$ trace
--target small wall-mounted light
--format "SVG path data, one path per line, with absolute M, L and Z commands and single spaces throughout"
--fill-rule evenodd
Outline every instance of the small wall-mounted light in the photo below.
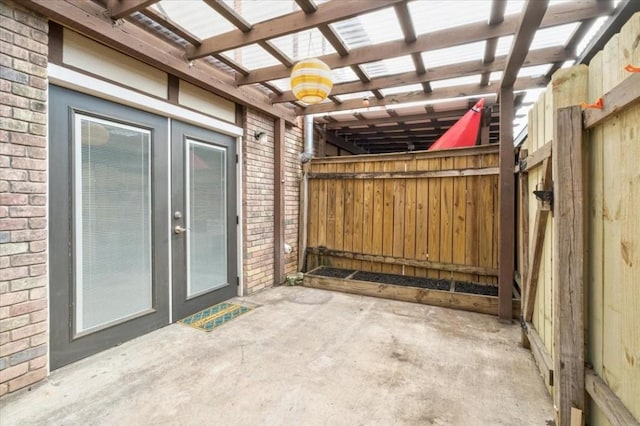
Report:
M 362 104 L 363 106 L 368 108 L 370 106 L 370 102 L 368 97 L 364 97 L 362 101 Z
M 255 130 L 254 135 L 255 140 L 262 140 L 262 138 L 266 136 L 266 133 L 263 131 L 256 131 Z

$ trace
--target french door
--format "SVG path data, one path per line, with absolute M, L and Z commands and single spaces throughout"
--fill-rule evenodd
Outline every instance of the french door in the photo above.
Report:
M 173 120 L 172 125 L 172 263 L 173 277 L 172 302 L 173 318 L 179 319 L 236 295 L 237 291 L 236 267 L 236 204 L 235 179 L 236 158 L 234 138 Z
M 235 142 L 233 138 L 55 86 L 50 86 L 50 201 L 49 205 L 50 231 L 51 365 L 54 369 L 163 326 L 236 294 Z

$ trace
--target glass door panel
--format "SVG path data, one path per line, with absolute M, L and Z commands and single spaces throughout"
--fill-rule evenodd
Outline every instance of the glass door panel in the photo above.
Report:
M 227 274 L 227 225 L 226 221 L 227 199 L 226 177 L 227 173 L 226 165 L 227 157 L 226 148 L 187 140 L 186 170 L 187 206 L 187 255 L 187 296 L 190 298 L 226 285 L 229 281 Z
M 147 130 L 76 113 L 75 118 L 75 278 L 75 330 L 77 335 L 118 323 L 149 311 L 152 307 L 151 158 L 151 132 Z

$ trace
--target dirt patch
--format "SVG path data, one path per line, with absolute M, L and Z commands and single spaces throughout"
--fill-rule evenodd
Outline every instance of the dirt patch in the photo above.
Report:
M 457 281 L 455 284 L 455 292 L 469 293 L 481 295 L 492 296 L 498 296 L 498 287 L 493 285 L 486 285 L 464 282 Z
M 450 291 L 451 285 L 451 280 L 439 279 L 382 273 L 377 272 L 357 271 L 350 279 L 370 282 L 411 287 L 430 289 L 445 291 Z M 455 292 L 482 295 L 498 297 L 498 287 L 494 285 L 459 281 L 455 281 Z M 356 271 L 350 270 L 324 267 L 313 272 L 312 275 L 336 278 L 346 278 Z
M 360 271 L 354 275 L 353 279 L 358 280 L 397 285 L 414 287 L 447 291 L 450 290 L 450 281 L 430 278 L 409 276 Z
M 353 270 L 349 270 L 323 267 L 313 272 L 312 275 L 327 277 L 338 278 L 346 278 L 355 271 Z

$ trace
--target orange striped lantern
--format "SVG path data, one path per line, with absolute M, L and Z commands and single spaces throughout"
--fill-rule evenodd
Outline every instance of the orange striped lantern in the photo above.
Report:
M 307 104 L 315 104 L 323 101 L 329 94 L 333 86 L 330 68 L 322 61 L 316 58 L 299 61 L 293 68 L 291 75 L 291 88 L 294 95 L 297 99 Z

